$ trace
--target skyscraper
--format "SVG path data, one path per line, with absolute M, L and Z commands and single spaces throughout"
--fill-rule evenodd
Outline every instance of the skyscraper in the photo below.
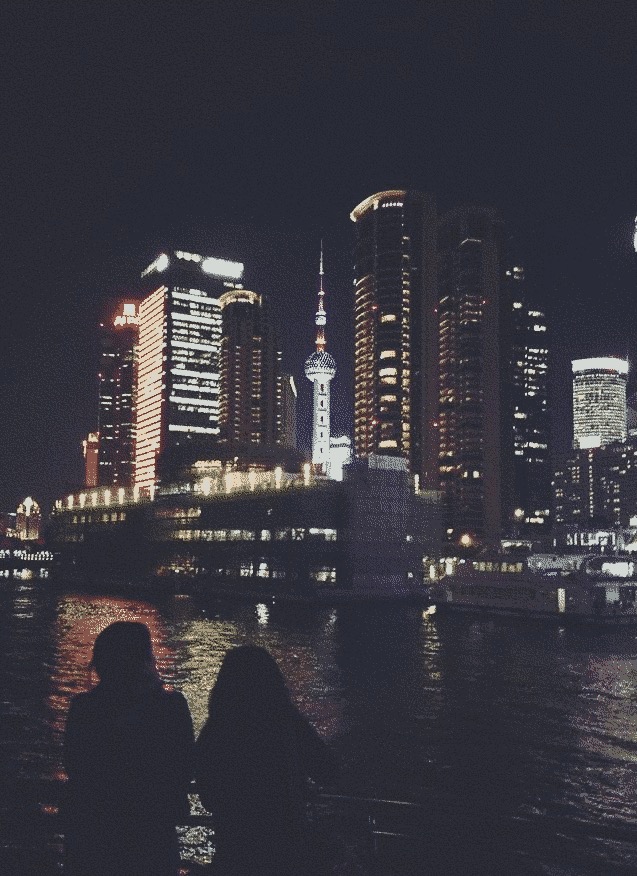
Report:
M 627 432 L 627 413 L 626 392 L 628 369 L 628 361 L 611 357 L 599 357 L 576 360 L 572 361 L 573 379 L 573 447 L 583 449 L 603 446 L 615 441 L 626 442 Z
M 219 299 L 222 312 L 220 409 L 220 435 L 221 439 L 243 444 L 254 444 L 274 446 L 277 440 L 277 405 L 280 353 L 266 299 L 257 293 L 241 289 L 233 289 L 222 294 Z
M 548 376 L 549 363 L 548 326 L 544 311 L 537 304 L 530 301 L 526 289 L 525 271 L 522 267 L 516 266 L 505 270 L 503 282 L 503 309 L 504 323 L 501 339 L 508 361 L 502 375 L 502 393 L 505 405 L 505 415 L 509 420 L 513 444 L 505 444 L 505 453 L 513 453 L 513 474 L 512 491 L 508 495 L 508 523 L 514 520 L 517 528 L 526 523 L 526 531 L 547 525 L 551 503 L 551 471 L 549 449 Z
M 325 336 L 326 314 L 324 307 L 323 270 L 323 253 L 321 244 L 318 308 L 315 318 L 317 328 L 316 351 L 309 356 L 305 363 L 305 375 L 313 384 L 313 420 L 312 443 L 312 462 L 326 470 L 329 461 L 331 420 L 330 407 L 330 383 L 336 373 L 336 364 L 333 358 L 326 350 L 326 340 Z
M 163 252 L 141 275 L 149 292 L 138 309 L 140 317 L 137 378 L 135 485 L 143 491 L 151 491 L 158 479 L 157 465 L 161 454 L 179 441 L 193 437 L 210 438 L 219 434 L 219 414 L 221 318 L 220 295 L 229 288 L 235 287 L 243 274 L 243 264 L 176 250 L 170 256 Z
M 135 436 L 134 432 L 135 412 L 134 383 L 135 351 L 138 336 L 139 320 L 136 301 L 119 301 L 100 326 L 100 339 L 101 345 L 99 383 L 99 463 L 98 484 L 129 487 L 133 483 Z
M 550 507 L 550 466 L 549 457 L 547 324 L 544 312 L 527 294 L 524 270 L 518 266 L 507 268 L 504 224 L 493 208 L 467 206 L 451 210 L 442 217 L 439 228 L 439 368 L 440 405 L 438 421 L 440 485 L 444 495 L 449 533 L 454 541 L 465 534 L 496 546 L 502 535 L 523 525 L 545 527 Z
M 420 474 L 425 485 L 437 487 L 437 448 L 434 440 L 426 437 L 435 426 L 437 407 L 436 244 L 436 209 L 432 197 L 415 192 L 388 190 L 368 197 L 355 207 L 349 216 L 355 224 L 356 239 L 354 258 L 355 280 L 355 305 L 354 450 L 359 457 L 372 454 L 397 455 L 406 459 L 412 471 Z

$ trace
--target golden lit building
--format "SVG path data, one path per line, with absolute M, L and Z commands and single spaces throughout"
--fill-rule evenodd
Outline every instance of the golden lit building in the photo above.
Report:
M 436 257 L 436 210 L 433 198 L 417 192 L 390 190 L 371 195 L 355 207 L 350 216 L 355 225 L 355 303 L 354 452 L 358 456 L 377 454 L 402 456 L 407 462 L 412 472 L 420 474 L 428 486 L 437 487 L 437 453 L 424 439 L 433 427 L 437 412 Z

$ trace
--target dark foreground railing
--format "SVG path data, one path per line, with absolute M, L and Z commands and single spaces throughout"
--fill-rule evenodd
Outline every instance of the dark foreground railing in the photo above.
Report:
M 422 862 L 422 806 L 404 801 L 358 797 L 336 794 L 316 794 L 308 804 L 308 858 L 312 863 L 304 876 L 408 876 L 423 873 L 418 864 Z M 4 829 L 0 847 L 0 873 L 4 876 L 60 876 L 64 873 L 63 858 L 63 828 L 56 803 L 42 803 L 18 808 L 3 812 Z M 211 865 L 214 860 L 214 833 L 212 817 L 203 810 L 195 794 L 191 796 L 191 815 L 178 826 L 182 855 L 182 876 L 199 876 L 214 871 Z

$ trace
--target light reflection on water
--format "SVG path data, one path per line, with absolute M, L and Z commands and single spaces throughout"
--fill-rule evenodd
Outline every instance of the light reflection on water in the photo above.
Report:
M 1 742 L 5 777 L 28 783 L 60 776 L 60 744 L 70 697 L 93 684 L 88 667 L 94 638 L 114 620 L 139 620 L 149 627 L 162 678 L 186 695 L 197 732 L 206 718 L 208 695 L 227 648 L 250 641 L 268 648 L 279 662 L 297 704 L 337 749 L 342 765 L 340 788 L 346 792 L 423 801 L 429 816 L 425 829 L 458 830 L 473 845 L 487 826 L 508 824 L 510 838 L 498 840 L 519 867 L 501 871 L 561 874 L 633 873 L 637 867 L 635 844 L 591 839 L 600 826 L 632 827 L 637 796 L 637 643 L 634 630 L 598 634 L 540 624 L 466 618 L 454 619 L 426 616 L 416 606 L 315 608 L 281 603 L 224 603 L 192 597 L 168 597 L 148 600 L 53 592 L 37 581 L 14 581 L 0 591 L 0 629 L 3 641 Z M 555 819 L 574 818 L 587 828 L 575 841 L 558 840 Z M 441 875 L 449 849 L 436 854 L 434 842 L 431 853 Z M 520 869 L 520 855 L 534 862 L 535 870 Z M 515 830 L 523 823 L 533 836 Z M 485 821 L 476 828 L 477 813 Z

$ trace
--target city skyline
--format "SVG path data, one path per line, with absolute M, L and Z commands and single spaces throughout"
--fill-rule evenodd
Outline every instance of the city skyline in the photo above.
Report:
M 230 13 L 149 16 L 133 11 L 123 35 L 96 9 L 77 15 L 72 26 L 59 10 L 39 6 L 37 23 L 16 4 L 3 31 L 20 53 L 9 75 L 4 245 L 10 264 L 1 300 L 10 336 L 2 350 L 0 500 L 6 509 L 34 493 L 46 512 L 52 498 L 82 476 L 81 440 L 95 427 L 96 324 L 107 297 L 129 295 L 140 253 L 159 253 L 165 242 L 246 262 L 246 288 L 261 288 L 286 317 L 282 340 L 284 370 L 292 373 L 299 389 L 300 435 L 307 448 L 308 386 L 296 351 L 299 337 L 308 348 L 316 287 L 315 252 L 321 236 L 330 259 L 330 346 L 340 366 L 332 401 L 335 434 L 350 430 L 352 393 L 352 207 L 372 193 L 394 187 L 433 193 L 442 211 L 464 202 L 496 207 L 510 226 L 530 288 L 552 306 L 548 315 L 562 340 L 555 362 L 554 409 L 563 410 L 552 436 L 566 449 L 570 439 L 570 359 L 587 356 L 635 356 L 635 257 L 632 239 L 637 200 L 637 176 L 632 159 L 637 142 L 631 90 L 636 9 L 621 1 L 604 17 L 586 2 L 576 11 L 559 2 L 536 10 L 476 4 L 474 17 L 463 15 L 459 4 L 425 13 L 408 3 L 400 20 L 389 12 L 365 20 L 325 7 L 291 13 L 235 5 Z M 152 61 L 161 46 L 174 54 L 174 73 L 167 79 Z M 193 37 L 214 31 L 217 35 L 213 57 Z M 228 60 L 241 52 L 252 62 L 230 72 Z M 172 45 L 177 32 L 190 51 Z M 105 35 L 99 47 L 89 35 L 94 31 Z M 604 301 L 604 320 L 597 314 L 598 301 Z

